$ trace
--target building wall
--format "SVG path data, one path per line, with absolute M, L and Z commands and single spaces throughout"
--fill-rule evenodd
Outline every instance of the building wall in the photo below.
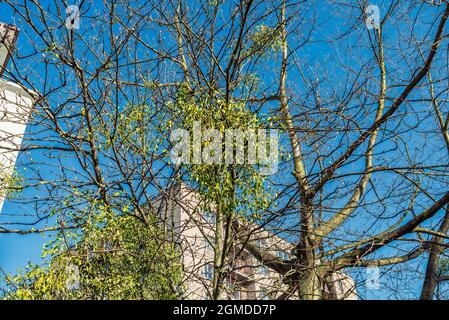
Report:
M 206 238 L 213 239 L 214 222 L 213 216 L 202 208 L 198 193 L 184 185 L 171 191 L 170 196 L 158 197 L 153 203 L 164 223 L 173 229 L 174 239 L 181 249 L 185 275 L 184 281 L 185 287 L 185 298 L 194 300 L 201 299 L 210 299 L 211 279 L 214 254 L 212 243 L 207 242 Z M 227 299 L 275 299 L 285 292 L 286 287 L 282 282 L 281 275 L 262 265 L 252 255 L 237 244 L 230 253 L 228 269 L 230 270 L 225 291 L 222 298 Z M 251 229 L 251 241 L 258 244 L 266 251 L 286 259 L 291 259 L 290 252 L 294 245 L 256 225 L 249 225 Z M 334 275 L 332 280 L 336 282 L 336 299 L 357 299 L 354 281 L 342 272 Z
M 5 192 L 6 182 L 9 176 L 13 173 L 15 164 L 26 128 L 26 124 L 31 114 L 33 102 L 32 97 L 19 86 L 13 83 L 5 81 L 0 79 L 0 214 L 5 198 Z

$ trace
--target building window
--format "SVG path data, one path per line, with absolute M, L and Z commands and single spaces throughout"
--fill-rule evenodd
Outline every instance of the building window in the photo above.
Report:
M 263 239 L 258 239 L 256 240 L 256 244 L 259 248 L 263 248 L 262 249 L 267 247 L 266 241 Z
M 241 291 L 239 289 L 235 289 L 233 293 L 233 298 L 236 300 L 241 300 Z
M 270 298 L 269 293 L 267 289 L 263 288 L 264 289 L 261 289 L 258 295 L 258 300 L 270 300 Z
M 213 265 L 211 264 L 206 264 L 204 267 L 204 277 L 209 280 L 212 280 L 213 278 Z
M 290 256 L 288 252 L 280 250 L 276 251 L 277 258 L 278 257 L 283 260 L 289 260 L 290 258 Z
M 206 210 L 204 210 L 203 213 L 203 219 L 208 223 L 213 225 L 214 223 L 215 225 L 215 214 L 213 212 Z
M 260 265 L 258 269 L 258 272 L 262 275 L 267 275 L 269 274 L 269 270 L 267 266 L 263 265 Z

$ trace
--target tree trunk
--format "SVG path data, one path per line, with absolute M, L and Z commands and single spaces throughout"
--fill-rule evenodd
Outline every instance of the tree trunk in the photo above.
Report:
M 440 255 L 442 251 L 442 247 L 440 245 L 443 241 L 443 237 L 434 236 L 432 239 L 432 243 L 429 250 L 429 256 L 426 271 L 425 278 L 422 289 L 420 300 L 432 300 L 435 292 L 436 287 L 438 283 L 438 270 L 440 259 Z M 449 212 L 447 212 L 444 217 L 441 225 L 438 232 L 446 234 L 449 229 Z

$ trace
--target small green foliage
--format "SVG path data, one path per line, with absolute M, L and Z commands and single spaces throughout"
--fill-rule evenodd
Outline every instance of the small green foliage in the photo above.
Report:
M 449 259 L 441 259 L 440 261 L 439 270 L 439 274 L 442 275 L 448 275 L 449 273 Z
M 254 32 L 250 33 L 249 38 L 249 43 L 250 43 L 248 51 L 251 54 L 262 51 L 262 56 L 266 57 L 275 52 L 276 51 L 280 50 L 282 43 L 280 29 L 271 27 L 264 25 L 260 25 L 256 27 Z
M 258 167 L 248 163 L 238 164 L 225 164 L 223 160 L 221 163 L 207 164 L 192 164 L 184 165 L 185 177 L 196 185 L 204 203 L 208 206 L 214 207 L 226 216 L 237 214 L 239 216 L 248 220 L 260 218 L 260 214 L 267 206 L 269 202 L 269 197 L 264 187 L 265 178 L 258 171 Z M 202 129 L 217 129 L 223 137 L 226 129 L 238 129 L 242 130 L 251 129 L 255 130 L 262 129 L 261 122 L 251 111 L 246 108 L 246 103 L 232 100 L 227 102 L 220 91 L 212 92 L 197 90 L 197 92 L 208 92 L 203 94 L 193 94 L 188 87 L 184 86 L 179 89 L 173 106 L 173 118 L 178 119 L 177 126 L 192 132 L 193 122 L 200 122 Z M 208 142 L 203 142 L 202 148 L 206 146 Z M 247 151 L 247 145 L 245 145 L 245 154 Z
M 208 2 L 209 6 L 213 6 L 214 7 L 222 5 L 224 2 L 224 0 L 209 0 Z
M 0 196 L 2 197 L 6 197 L 11 198 L 17 195 L 20 191 L 20 187 L 21 187 L 23 183 L 23 179 L 21 175 L 15 171 L 13 173 L 9 174 L 0 164 Z
M 181 291 L 180 285 L 182 274 L 180 254 L 172 241 L 169 240 L 155 222 L 148 218 L 147 225 L 132 216 L 114 216 L 106 210 L 94 216 L 83 229 L 81 237 L 75 234 L 59 235 L 48 244 L 43 254 L 51 257 L 47 265 L 43 267 L 29 265 L 25 271 L 12 278 L 9 284 L 9 290 L 5 298 L 10 299 L 177 299 Z M 76 237 L 80 240 L 68 249 L 63 249 L 67 237 Z

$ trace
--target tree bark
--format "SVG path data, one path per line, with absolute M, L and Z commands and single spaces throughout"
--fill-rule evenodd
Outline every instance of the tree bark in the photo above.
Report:
M 432 239 L 432 243 L 429 250 L 429 256 L 427 265 L 426 270 L 425 278 L 421 292 L 420 300 L 431 300 L 433 299 L 439 276 L 438 274 L 438 270 L 440 259 L 440 255 L 443 249 L 440 245 L 443 241 L 443 237 L 434 236 Z M 447 212 L 444 217 L 441 225 L 438 231 L 445 234 L 449 231 L 449 212 Z

